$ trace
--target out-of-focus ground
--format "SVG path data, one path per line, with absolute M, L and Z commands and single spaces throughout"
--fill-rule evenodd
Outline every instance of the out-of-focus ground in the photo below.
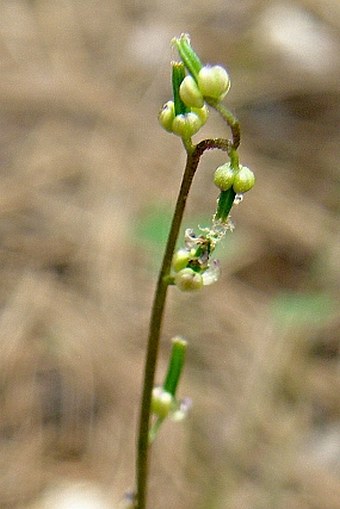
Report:
M 241 160 L 256 171 L 257 186 L 233 213 L 236 229 L 219 251 L 223 272 L 220 282 L 193 296 L 171 289 L 162 340 L 158 382 L 163 378 L 171 335 L 183 334 L 189 341 L 188 363 L 179 392 L 194 399 L 191 415 L 183 424 L 165 423 L 153 451 L 150 508 L 213 509 L 340 509 L 340 399 L 339 318 L 340 240 L 339 230 L 340 4 L 338 0 L 263 1 L 255 0 L 158 1 L 96 0 L 4 0 L 0 2 L 0 286 L 0 508 L 75 508 L 74 482 L 84 496 L 76 507 L 87 508 L 95 492 L 109 498 L 92 507 L 115 507 L 125 491 L 133 487 L 134 443 L 150 305 L 162 248 L 162 232 L 175 199 L 184 162 L 180 140 L 160 130 L 156 116 L 161 105 L 170 98 L 169 62 L 174 56 L 169 44 L 172 37 L 186 31 L 204 61 L 228 66 L 234 83 L 225 103 L 238 114 L 243 130 Z M 213 169 L 225 159 L 222 153 L 204 155 L 188 206 L 186 225 L 208 225 L 218 193 L 211 182 Z M 226 130 L 214 114 L 202 136 L 223 136 Z M 73 502 L 61 501 L 64 487 Z

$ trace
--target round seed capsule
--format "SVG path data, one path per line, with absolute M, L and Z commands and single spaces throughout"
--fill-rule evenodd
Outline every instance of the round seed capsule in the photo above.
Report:
M 203 284 L 203 279 L 201 275 L 190 268 L 184 268 L 177 273 L 174 278 L 176 286 L 182 291 L 193 291 L 202 288 Z
M 206 122 L 208 118 L 209 114 L 209 110 L 207 106 L 204 104 L 202 108 L 192 108 L 192 112 L 196 114 L 199 118 L 201 121 L 201 125 L 203 126 Z
M 255 182 L 255 176 L 253 172 L 248 167 L 244 166 L 240 166 L 240 170 L 236 173 L 234 180 L 233 187 L 235 193 L 243 193 L 248 191 L 254 186 Z
M 188 75 L 184 79 L 181 84 L 179 90 L 180 96 L 185 105 L 189 107 L 202 108 L 204 104 L 204 100 L 201 92 L 198 87 L 196 82 L 192 76 Z
M 161 125 L 166 131 L 171 132 L 172 132 L 172 124 L 175 117 L 174 101 L 167 101 L 169 102 L 165 103 L 161 110 L 159 114 L 159 121 Z
M 174 402 L 173 397 L 169 392 L 164 391 L 162 387 L 155 387 L 152 392 L 151 408 L 153 413 L 159 417 L 164 418 L 168 415 L 170 411 L 173 407 Z
M 223 165 L 218 167 L 215 171 L 214 176 L 214 184 L 222 191 L 226 191 L 231 188 L 232 184 L 233 185 L 236 173 L 234 169 L 231 166 L 229 162 Z
M 185 139 L 189 139 L 192 136 L 198 132 L 202 125 L 200 118 L 194 112 L 190 112 L 185 114 L 180 114 L 175 117 L 172 124 L 172 129 L 173 133 Z
M 227 72 L 223 67 L 217 65 L 215 66 L 205 66 L 199 71 L 198 78 L 198 86 L 201 92 L 204 97 L 209 97 L 220 101 L 224 98 L 228 91 L 230 87 L 230 81 L 229 76 Z
M 179 249 L 179 250 L 175 252 L 173 258 L 172 263 L 173 271 L 178 272 L 186 267 L 190 259 L 190 254 L 188 250 L 186 249 Z

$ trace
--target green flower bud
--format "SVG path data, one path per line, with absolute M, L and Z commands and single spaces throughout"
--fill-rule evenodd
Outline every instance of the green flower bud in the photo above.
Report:
M 152 412 L 156 415 L 161 418 L 165 418 L 174 407 L 174 399 L 172 395 L 168 392 L 164 391 L 163 387 L 155 387 L 152 392 L 151 406 Z
M 214 176 L 214 184 L 222 191 L 227 191 L 233 185 L 236 173 L 234 169 L 232 168 L 230 163 L 228 162 L 223 165 L 218 167 L 215 171 Z
M 190 259 L 190 254 L 188 250 L 184 249 L 180 249 L 174 254 L 172 262 L 173 271 L 178 272 L 186 267 Z
M 172 129 L 173 133 L 185 139 L 188 139 L 198 132 L 202 125 L 200 118 L 194 112 L 189 112 L 189 113 L 177 115 L 174 119 L 172 125 Z
M 172 132 L 172 124 L 175 117 L 175 113 L 174 102 L 172 101 L 167 101 L 169 102 L 165 103 L 161 110 L 159 114 L 159 121 L 161 125 L 166 131 L 171 132 Z
M 217 65 L 215 66 L 205 66 L 199 71 L 198 78 L 198 86 L 203 96 L 215 99 L 220 101 L 224 98 L 228 91 L 230 87 L 230 81 L 229 76 L 227 72 L 223 67 Z
M 192 76 L 188 75 L 184 79 L 181 83 L 179 90 L 180 96 L 185 105 L 189 107 L 202 108 L 204 104 L 204 100 L 202 95 L 198 87 L 196 82 Z
M 178 288 L 182 291 L 193 291 L 202 288 L 203 284 L 203 279 L 201 275 L 190 268 L 184 268 L 178 272 L 175 276 L 175 283 Z
M 243 193 L 248 191 L 254 186 L 255 182 L 255 176 L 253 172 L 249 168 L 244 166 L 240 166 L 240 170 L 236 173 L 234 180 L 233 187 L 235 193 Z
M 208 107 L 204 104 L 202 108 L 191 108 L 192 112 L 194 113 L 200 118 L 202 127 L 206 122 L 207 120 L 209 115 L 209 111 Z

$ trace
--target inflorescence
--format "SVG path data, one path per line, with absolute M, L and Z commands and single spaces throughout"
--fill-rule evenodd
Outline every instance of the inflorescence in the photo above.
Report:
M 196 134 L 207 121 L 209 114 L 208 106 L 216 108 L 232 129 L 236 122 L 235 118 L 220 104 L 230 89 L 231 83 L 228 72 L 219 65 L 204 65 L 192 48 L 188 34 L 183 34 L 178 38 L 174 38 L 172 42 L 177 49 L 181 58 L 181 62 L 172 62 L 172 75 L 173 99 L 166 102 L 159 114 L 159 120 L 162 127 L 167 131 L 181 137 L 186 148 L 191 147 L 191 137 Z M 234 229 L 229 213 L 232 206 L 241 202 L 244 194 L 254 186 L 255 180 L 254 173 L 247 167 L 239 164 L 237 150 L 239 142 L 232 143 L 229 152 L 229 160 L 214 171 L 213 182 L 220 189 L 220 194 L 210 228 L 202 229 L 200 235 L 196 235 L 192 229 L 186 230 L 184 242 L 185 246 L 177 251 L 174 255 L 172 264 L 173 276 L 169 278 L 169 284 L 175 284 L 181 291 L 193 291 L 213 283 L 218 280 L 220 272 L 219 262 L 211 256 L 217 244 L 224 236 L 226 232 Z

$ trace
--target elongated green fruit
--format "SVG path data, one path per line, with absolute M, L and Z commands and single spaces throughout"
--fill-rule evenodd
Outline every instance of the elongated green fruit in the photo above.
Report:
M 185 68 L 183 62 L 172 62 L 172 81 L 173 93 L 174 103 L 175 115 L 185 114 L 191 110 L 185 105 L 180 96 L 179 89 L 180 91 L 180 86 L 185 77 Z
M 172 338 L 172 349 L 167 374 L 163 386 L 164 391 L 168 392 L 174 397 L 176 396 L 176 392 L 177 388 L 185 362 L 185 358 L 187 347 L 187 341 L 180 336 L 176 336 Z
M 216 213 L 216 220 L 219 220 L 223 222 L 227 221 L 230 213 L 230 211 L 234 203 L 235 196 L 235 192 L 233 188 L 231 188 L 226 191 L 221 191 L 218 201 L 218 203 Z
M 198 74 L 203 65 L 201 61 L 196 53 L 192 48 L 190 42 L 190 38 L 188 34 L 181 34 L 180 38 L 174 38 L 172 42 L 175 45 L 182 60 L 189 73 L 193 76 L 196 82 L 197 80 Z

